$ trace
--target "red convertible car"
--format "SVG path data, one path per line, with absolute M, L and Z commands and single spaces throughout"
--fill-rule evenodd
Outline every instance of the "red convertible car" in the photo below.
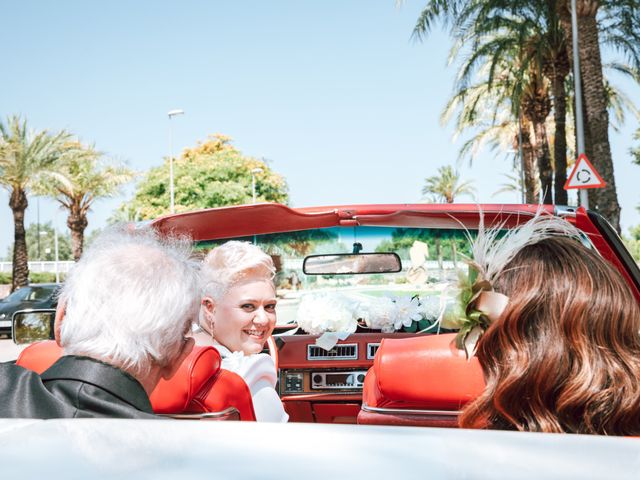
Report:
M 277 270 L 278 324 L 268 345 L 279 372 L 278 391 L 291 422 L 446 427 L 456 427 L 459 410 L 485 388 L 481 369 L 476 358 L 467 359 L 464 352 L 453 347 L 452 318 L 456 317 L 458 272 L 469 268 L 464 259 L 469 253 L 468 233 L 477 229 L 482 216 L 485 224 L 510 229 L 531 219 L 541 207 L 534 205 L 475 205 L 453 204 L 352 205 L 305 208 L 292 208 L 277 204 L 255 204 L 204 210 L 161 217 L 149 224 L 163 234 L 186 234 L 192 237 L 197 249 L 206 250 L 232 239 L 254 242 L 273 257 Z M 198 349 L 174 380 L 160 384 L 151 401 L 156 411 L 181 418 L 254 419 L 251 403 L 237 378 L 220 370 L 219 357 L 212 347 Z M 545 210 L 565 219 L 583 232 L 583 242 L 595 249 L 619 270 L 640 303 L 640 270 L 613 229 L 599 214 L 581 208 L 544 206 Z M 28 347 L 17 362 L 35 370 L 45 369 L 59 353 L 49 343 Z M 632 440 L 619 439 L 607 447 L 596 443 L 584 448 L 573 443 L 566 447 L 578 456 L 569 461 L 578 466 L 582 454 L 589 451 L 619 451 L 622 444 L 635 453 L 633 464 L 637 467 L 640 449 Z M 473 432 L 498 438 L 497 445 L 521 453 L 534 434 Z M 450 430 L 418 429 L 442 439 L 453 438 Z M 391 427 L 388 438 L 394 442 L 402 436 Z M 587 473 L 606 472 L 590 466 Z M 276 427 L 283 436 L 285 425 Z M 472 441 L 484 443 L 482 435 Z
M 486 224 L 510 228 L 528 221 L 538 210 L 539 206 L 410 204 L 402 205 L 359 205 L 293 209 L 278 204 L 259 204 L 208 210 L 164 217 L 152 222 L 153 227 L 164 233 L 183 233 L 191 236 L 199 248 L 206 249 L 231 239 L 251 241 L 273 256 L 278 270 L 277 278 L 279 330 L 298 327 L 294 330 L 275 336 L 270 348 L 279 369 L 279 393 L 292 422 L 405 424 L 435 426 L 455 426 L 457 413 L 463 405 L 483 389 L 482 373 L 476 361 L 467 362 L 465 354 L 450 346 L 452 334 L 445 335 L 447 309 L 455 305 L 457 277 L 456 269 L 467 269 L 464 259 L 469 247 L 465 229 L 477 229 L 481 214 Z M 574 208 L 548 206 L 547 211 L 562 217 L 582 231 L 586 241 L 617 267 L 627 280 L 636 297 L 640 302 L 640 271 L 614 231 L 603 218 L 596 213 Z M 338 274 L 343 266 L 331 265 L 331 254 L 394 252 L 401 261 L 401 271 L 350 275 Z M 329 260 L 329 274 L 309 274 L 309 263 L 318 257 Z M 336 345 L 328 349 L 317 343 L 319 336 L 330 336 L 332 331 Z M 335 333 L 349 333 L 346 338 L 335 339 Z

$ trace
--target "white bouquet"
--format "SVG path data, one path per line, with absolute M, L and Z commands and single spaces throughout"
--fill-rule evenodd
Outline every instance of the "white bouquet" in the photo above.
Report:
M 297 324 L 301 329 L 310 334 L 318 335 L 327 332 L 335 332 L 354 333 L 357 328 L 357 317 L 354 316 L 354 311 L 357 303 L 342 295 L 320 293 L 316 294 L 303 295 L 298 308 L 297 317 Z

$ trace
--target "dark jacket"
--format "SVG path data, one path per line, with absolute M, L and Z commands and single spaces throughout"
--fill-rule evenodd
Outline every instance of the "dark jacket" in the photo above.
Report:
M 10 363 L 0 364 L 0 418 L 79 418 L 98 417 L 121 418 L 160 418 L 153 414 L 148 396 L 140 383 L 130 375 L 115 367 L 87 357 L 63 356 L 41 375 Z

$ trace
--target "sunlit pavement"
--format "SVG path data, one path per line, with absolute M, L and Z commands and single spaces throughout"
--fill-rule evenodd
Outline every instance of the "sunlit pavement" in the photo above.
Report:
M 14 342 L 10 339 L 4 338 L 0 338 L 0 362 L 4 362 L 16 359 L 19 354 L 27 345 L 21 345 L 19 346 L 13 343 Z

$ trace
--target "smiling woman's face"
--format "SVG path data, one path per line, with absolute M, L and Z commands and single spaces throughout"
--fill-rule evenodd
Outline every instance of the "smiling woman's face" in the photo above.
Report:
M 248 355 L 261 352 L 276 323 L 276 298 L 274 286 L 271 281 L 261 278 L 248 279 L 230 288 L 214 306 L 213 319 L 213 338 L 231 351 L 241 351 Z

